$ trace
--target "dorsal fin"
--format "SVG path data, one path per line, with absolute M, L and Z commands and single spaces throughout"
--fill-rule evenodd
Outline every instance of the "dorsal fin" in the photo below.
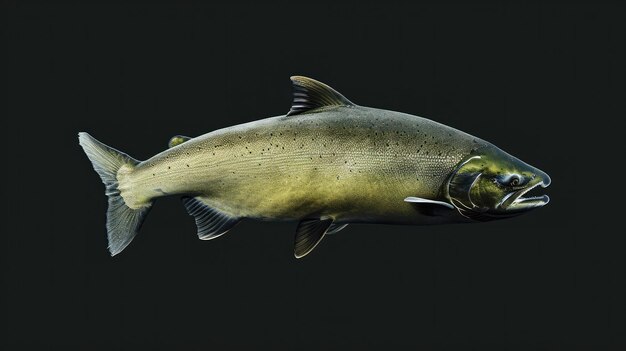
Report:
M 293 87 L 293 101 L 291 109 L 287 116 L 295 115 L 323 107 L 332 106 L 354 106 L 354 104 L 337 91 L 325 84 L 310 78 L 299 76 L 291 76 Z

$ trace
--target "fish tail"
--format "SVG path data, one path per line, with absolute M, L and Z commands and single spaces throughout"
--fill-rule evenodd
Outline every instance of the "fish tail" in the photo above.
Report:
M 87 133 L 79 132 L 79 142 L 105 186 L 105 193 L 108 197 L 107 223 L 108 247 L 112 257 L 121 252 L 134 238 L 142 224 L 152 205 L 152 201 L 148 200 L 141 203 L 134 202 L 129 205 L 123 196 L 123 192 L 128 192 L 128 186 L 119 186 L 127 180 L 128 176 L 139 162 L 131 157 L 100 142 Z

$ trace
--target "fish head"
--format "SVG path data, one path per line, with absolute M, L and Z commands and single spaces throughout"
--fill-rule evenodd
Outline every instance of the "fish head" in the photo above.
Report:
M 550 184 L 552 179 L 546 173 L 537 168 L 533 167 L 492 145 L 487 145 L 473 151 L 470 155 L 460 162 L 448 181 L 447 194 L 450 201 L 462 215 L 473 220 L 484 221 L 513 217 L 545 205 L 549 202 L 549 197 L 545 195 L 535 196 L 526 196 L 530 191 L 537 188 L 547 188 Z

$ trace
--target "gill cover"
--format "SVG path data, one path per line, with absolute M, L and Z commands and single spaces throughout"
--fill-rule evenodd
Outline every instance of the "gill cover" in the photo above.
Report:
M 447 190 L 449 199 L 462 216 L 476 220 L 487 220 L 490 218 L 484 215 L 489 209 L 476 203 L 472 199 L 472 189 L 482 175 L 479 165 L 481 160 L 481 156 L 472 156 L 460 164 L 450 179 Z

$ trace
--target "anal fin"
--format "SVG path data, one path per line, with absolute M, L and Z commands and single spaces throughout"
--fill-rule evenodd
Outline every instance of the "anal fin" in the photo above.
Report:
M 329 219 L 310 219 L 302 220 L 298 225 L 295 236 L 295 241 L 294 254 L 296 258 L 302 258 L 311 252 L 319 243 L 323 238 L 332 223 L 332 219 L 328 218 Z
M 195 218 L 196 223 L 198 230 L 198 237 L 202 240 L 209 240 L 221 236 L 227 232 L 240 221 L 240 218 L 234 217 L 210 206 L 205 199 L 199 196 L 197 197 L 183 197 L 182 201 L 188 213 Z

